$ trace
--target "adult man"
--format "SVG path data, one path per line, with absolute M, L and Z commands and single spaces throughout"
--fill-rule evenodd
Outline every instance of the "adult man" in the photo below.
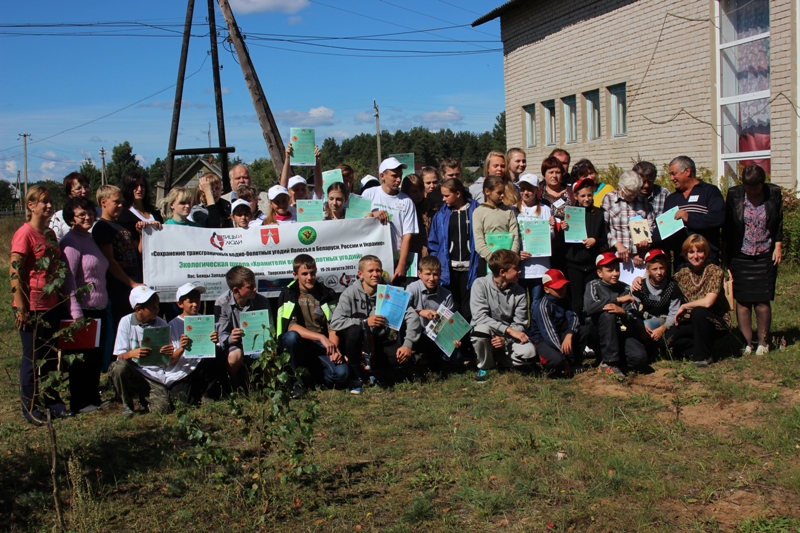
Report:
M 659 217 L 663 212 L 666 199 L 670 192 L 662 186 L 654 184 L 658 173 L 653 163 L 646 161 L 639 161 L 634 166 L 632 170 L 638 174 L 642 179 L 641 193 L 648 201 L 653 208 L 654 216 Z
M 236 192 L 240 185 L 252 186 L 252 182 L 249 169 L 245 164 L 238 164 L 229 170 L 229 175 L 231 191 L 221 197 L 231 203 L 236 200 Z M 262 191 L 259 194 L 258 206 L 263 213 L 269 212 L 270 204 L 266 193 Z
M 667 197 L 663 208 L 665 212 L 674 207 L 679 207 L 674 219 L 683 219 L 686 230 L 677 232 L 665 240 L 665 247 L 673 251 L 675 271 L 687 262 L 681 255 L 681 246 L 688 235 L 699 234 L 705 237 L 711 248 L 708 261 L 717 265 L 719 261 L 720 230 L 724 222 L 725 202 L 717 186 L 698 180 L 694 161 L 686 156 L 678 156 L 671 161 L 669 167 L 670 179 L 677 189 Z
M 556 148 L 550 153 L 549 157 L 554 157 L 560 161 L 563 167 L 562 178 L 562 182 L 566 185 L 572 185 L 572 179 L 570 174 L 569 169 L 571 158 L 570 154 L 565 150 L 560 148 Z

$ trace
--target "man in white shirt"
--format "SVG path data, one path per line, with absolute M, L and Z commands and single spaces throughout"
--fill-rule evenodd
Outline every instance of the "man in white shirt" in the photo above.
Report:
M 382 162 L 379 168 L 382 185 L 378 187 L 373 187 L 363 192 L 362 197 L 373 201 L 373 211 L 384 212 L 386 216 L 380 216 L 383 223 L 387 218 L 391 229 L 392 245 L 394 250 L 399 250 L 399 256 L 391 279 L 405 276 L 412 235 L 418 233 L 419 229 L 415 207 L 410 197 L 400 191 L 402 172 L 407 166 L 401 163 L 395 157 L 389 157 Z

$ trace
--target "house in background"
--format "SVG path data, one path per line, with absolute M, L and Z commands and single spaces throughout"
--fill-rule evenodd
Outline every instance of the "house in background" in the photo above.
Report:
M 206 173 L 214 174 L 222 180 L 222 169 L 213 162 L 213 156 L 206 159 L 202 157 L 198 157 L 181 174 L 172 184 L 172 187 L 185 187 L 191 189 L 196 189 L 198 185 L 199 177 Z M 164 181 L 158 181 L 156 184 L 156 201 L 159 202 L 165 197 L 164 186 Z
M 538 163 L 557 146 L 571 152 L 572 161 L 586 157 L 597 166 L 617 165 L 628 169 L 639 156 L 660 166 L 678 155 L 687 155 L 716 175 L 732 178 L 742 166 L 754 162 L 766 169 L 773 183 L 797 190 L 800 170 L 798 50 L 799 0 L 510 0 L 472 23 L 474 27 L 499 17 L 504 52 L 507 146 L 525 149 L 529 168 L 538 172 Z

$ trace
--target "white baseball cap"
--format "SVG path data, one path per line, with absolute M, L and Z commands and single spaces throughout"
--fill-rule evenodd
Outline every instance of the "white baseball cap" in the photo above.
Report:
M 368 174 L 362 178 L 360 182 L 362 187 L 363 187 L 372 182 L 380 183 L 378 179 L 374 176 Z
M 200 295 L 206 293 L 206 288 L 202 285 L 198 285 L 190 282 L 183 285 L 177 289 L 176 294 L 176 302 L 180 302 L 181 298 L 193 291 L 197 291 Z
M 246 206 L 249 208 L 247 209 L 252 209 L 250 204 L 248 201 L 241 199 L 236 199 L 231 205 L 231 213 L 233 213 L 237 207 L 242 206 Z
M 530 173 L 525 173 L 519 177 L 518 182 L 521 183 L 527 183 L 534 187 L 538 187 L 540 181 L 537 175 Z
M 276 199 L 280 195 L 284 194 L 288 196 L 289 194 L 288 189 L 280 185 L 273 185 L 268 191 L 268 197 L 271 201 Z
M 150 300 L 153 296 L 157 294 L 153 289 L 147 286 L 143 285 L 142 286 L 138 286 L 131 290 L 129 297 L 129 302 L 132 307 L 143 304 Z
M 398 161 L 395 157 L 390 157 L 382 161 L 379 168 L 379 172 L 381 174 L 387 170 L 403 169 L 407 169 L 407 165 Z
M 302 184 L 307 185 L 307 181 L 304 177 L 297 175 L 291 177 L 288 181 L 288 189 L 292 189 L 295 185 Z

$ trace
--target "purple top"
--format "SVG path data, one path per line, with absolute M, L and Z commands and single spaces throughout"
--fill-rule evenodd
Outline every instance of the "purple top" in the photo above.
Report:
M 87 233 L 71 230 L 59 242 L 64 258 L 68 265 L 68 272 L 65 287 L 70 294 L 70 312 L 74 320 L 83 317 L 82 309 L 96 309 L 105 308 L 108 303 L 108 295 L 106 287 L 106 273 L 110 264 L 93 239 L 91 233 Z M 75 290 L 87 283 L 92 284 L 92 289 L 86 294 L 76 297 Z
M 749 256 L 757 256 L 768 252 L 771 248 L 772 240 L 767 227 L 766 207 L 764 201 L 758 206 L 754 206 L 745 194 L 744 199 L 744 227 L 745 229 L 742 248 L 742 253 Z

